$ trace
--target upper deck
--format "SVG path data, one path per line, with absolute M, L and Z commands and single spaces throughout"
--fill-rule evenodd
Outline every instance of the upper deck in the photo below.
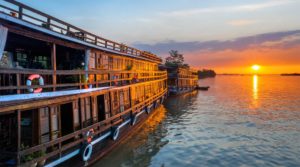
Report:
M 116 42 L 99 36 L 84 30 L 40 11 L 18 2 L 13 0 L 5 0 L 0 3 L 0 19 L 6 21 L 19 25 L 53 36 L 66 40 L 97 49 L 126 56 L 130 56 L 136 58 L 152 61 L 159 63 L 163 60 L 161 58 L 149 52 L 140 50 L 126 45 L 125 44 Z
M 48 92 L 60 90 L 68 90 L 81 89 L 89 87 L 117 86 L 149 81 L 154 80 L 166 79 L 166 71 L 158 71 L 158 65 L 162 60 L 157 56 L 151 53 L 139 50 L 135 48 L 100 37 L 49 15 L 18 2 L 9 0 L 0 1 L 0 31 L 2 26 L 8 31 L 3 55 L 0 55 L 0 95 L 17 94 L 29 93 L 31 89 L 43 88 L 43 92 Z M 33 74 L 37 74 L 42 77 L 44 81 L 43 85 L 35 83 L 39 80 L 31 81 L 32 85 L 28 84 L 28 80 Z M 0 38 L 0 44 L 4 40 Z

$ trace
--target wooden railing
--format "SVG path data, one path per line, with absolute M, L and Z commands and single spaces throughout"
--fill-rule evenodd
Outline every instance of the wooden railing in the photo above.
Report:
M 168 77 L 176 78 L 189 79 L 198 79 L 198 75 L 188 75 L 184 74 L 172 73 L 168 73 Z
M 57 150 L 49 151 L 48 150 L 47 154 L 41 157 L 36 158 L 31 161 L 26 163 L 25 165 L 31 164 L 31 163 L 40 161 L 44 159 L 48 159 L 55 156 L 59 155 L 61 157 L 64 152 L 73 148 L 73 149 L 81 143 L 82 143 L 86 140 L 83 136 L 91 129 L 94 129 L 94 136 L 100 135 L 102 133 L 110 129 L 118 124 L 120 124 L 125 121 L 124 119 L 124 115 L 131 114 L 131 115 L 136 114 L 159 98 L 166 94 L 167 90 L 165 88 L 164 90 L 157 94 L 153 96 L 138 104 L 134 105 L 130 108 L 125 111 L 115 115 L 103 121 L 99 122 L 68 135 L 59 138 L 46 143 L 35 146 L 25 150 L 23 150 L 17 153 L 11 153 L 17 155 L 20 159 L 25 156 L 28 155 L 35 153 L 33 152 L 41 151 L 54 146 L 58 146 Z M 62 144 L 72 138 L 75 140 L 71 143 L 67 144 Z M 120 121 L 115 121 L 118 119 Z M 50 150 L 52 149 L 47 149 Z
M 128 85 L 134 83 L 144 82 L 149 81 L 162 79 L 166 79 L 167 75 L 166 71 L 127 71 L 91 70 L 87 71 L 81 70 L 56 70 L 56 76 L 57 80 L 55 84 L 52 79 L 54 71 L 52 70 L 42 70 L 20 69 L 0 69 L 0 95 L 9 94 L 16 94 L 28 93 L 25 89 L 36 88 L 43 88 L 44 92 L 56 90 L 61 89 L 81 89 L 87 86 L 97 87 L 106 86 L 117 86 Z M 31 74 L 38 74 L 43 77 L 45 85 L 37 85 L 26 86 L 26 81 Z M 84 79 L 87 75 L 89 79 Z M 6 93 L 2 93 L 5 91 Z
M 13 0 L 4 0 L 8 4 L 0 4 L 0 12 L 22 20 L 29 23 L 42 27 L 51 31 L 65 35 L 94 45 L 125 54 L 135 56 L 139 56 L 159 62 L 161 63 L 162 59 L 153 54 L 149 52 L 139 50 L 132 47 L 127 46 L 124 44 L 115 42 L 101 37 L 86 31 L 56 18 L 28 6 Z

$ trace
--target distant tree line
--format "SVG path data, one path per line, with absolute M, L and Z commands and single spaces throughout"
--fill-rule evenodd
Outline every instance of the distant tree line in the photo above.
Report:
M 208 69 L 202 69 L 204 70 L 199 70 L 198 73 L 198 78 L 201 79 L 211 77 L 215 77 L 216 76 L 216 72 L 214 70 Z

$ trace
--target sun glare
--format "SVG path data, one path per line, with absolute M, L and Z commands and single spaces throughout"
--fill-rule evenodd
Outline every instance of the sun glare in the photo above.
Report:
M 254 71 L 258 71 L 260 68 L 260 66 L 258 65 L 254 65 L 251 67 Z

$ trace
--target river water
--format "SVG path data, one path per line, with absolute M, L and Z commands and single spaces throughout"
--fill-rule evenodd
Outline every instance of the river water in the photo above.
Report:
M 200 80 L 199 85 L 209 85 L 211 88 L 207 91 L 194 92 L 175 97 L 170 97 L 136 132 L 106 156 L 94 165 L 94 167 L 141 167 L 148 166 L 152 167 L 221 166 L 300 166 L 300 77 L 275 76 L 217 76 L 216 78 Z

